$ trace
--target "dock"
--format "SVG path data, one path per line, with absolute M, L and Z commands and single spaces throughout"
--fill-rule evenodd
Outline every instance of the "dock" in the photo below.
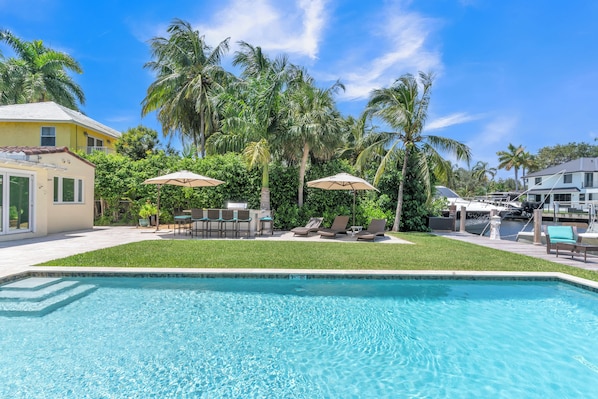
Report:
M 446 231 L 435 231 L 433 234 L 447 238 L 508 252 L 515 253 L 569 266 L 592 271 L 598 271 L 598 256 L 588 256 L 587 263 L 584 264 L 583 257 L 575 256 L 573 259 L 565 254 L 561 254 L 557 258 L 555 253 L 547 254 L 545 245 L 538 245 L 507 240 L 494 240 L 487 237 L 466 233 Z

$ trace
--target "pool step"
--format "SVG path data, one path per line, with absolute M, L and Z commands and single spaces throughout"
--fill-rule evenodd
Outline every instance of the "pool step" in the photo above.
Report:
M 42 316 L 62 307 L 88 294 L 97 288 L 95 285 L 87 284 L 82 284 L 78 281 L 74 280 L 64 280 L 60 278 L 31 278 L 0 286 L 0 316 Z

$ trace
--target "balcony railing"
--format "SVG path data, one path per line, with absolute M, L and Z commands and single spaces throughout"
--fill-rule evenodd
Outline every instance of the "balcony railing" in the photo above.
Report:
M 82 151 L 88 154 L 90 154 L 95 151 L 100 151 L 106 153 L 111 153 L 115 151 L 111 148 L 102 146 L 81 146 L 83 147 L 78 147 L 78 150 Z

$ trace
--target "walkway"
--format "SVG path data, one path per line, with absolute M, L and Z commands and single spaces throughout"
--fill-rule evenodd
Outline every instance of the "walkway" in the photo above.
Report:
M 556 257 L 555 253 L 547 254 L 545 246 L 507 240 L 492 240 L 487 237 L 467 233 L 453 232 L 435 232 L 436 235 L 452 239 L 466 242 L 495 249 L 519 254 L 542 259 L 549 261 L 566 265 L 594 271 L 598 271 L 598 257 L 589 255 L 585 264 L 582 257 L 578 256 L 572 257 L 559 253 L 559 257 Z

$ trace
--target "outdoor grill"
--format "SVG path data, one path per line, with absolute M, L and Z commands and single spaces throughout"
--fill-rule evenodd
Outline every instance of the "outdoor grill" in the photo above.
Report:
M 227 201 L 226 204 L 226 209 L 228 209 L 239 210 L 239 209 L 243 210 L 247 209 L 248 204 L 246 203 L 248 202 L 241 202 Z

